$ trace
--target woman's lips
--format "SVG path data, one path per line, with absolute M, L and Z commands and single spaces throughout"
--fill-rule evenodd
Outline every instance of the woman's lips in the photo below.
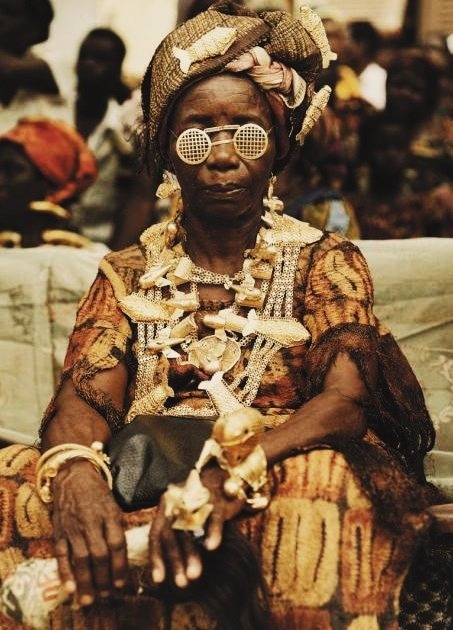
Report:
M 233 197 L 242 194 L 244 190 L 244 187 L 238 184 L 230 184 L 226 185 L 219 185 L 207 186 L 203 188 L 203 192 L 209 196 L 218 197 Z

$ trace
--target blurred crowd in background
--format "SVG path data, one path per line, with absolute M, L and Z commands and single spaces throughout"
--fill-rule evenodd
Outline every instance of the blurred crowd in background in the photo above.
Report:
M 99 242 L 114 250 L 134 243 L 147 226 L 166 217 L 172 209 L 154 197 L 160 174 L 141 169 L 140 146 L 140 59 L 135 76 L 125 69 L 128 48 L 115 23 L 135 28 L 147 61 L 163 36 L 176 25 L 214 3 L 186 0 L 164 3 L 129 0 L 104 13 L 105 22 L 98 16 L 73 51 L 60 43 L 61 59 L 46 54 L 43 45 L 48 39 L 53 20 L 57 19 L 60 3 L 55 0 L 0 0 L 0 247 L 30 247 L 47 243 L 80 246 Z M 381 239 L 453 236 L 453 42 L 445 33 L 433 34 L 427 42 L 419 43 L 410 26 L 410 13 L 398 32 L 385 33 L 369 20 L 346 20 L 338 8 L 325 2 L 315 7 L 324 23 L 331 47 L 338 57 L 325 72 L 318 87 L 327 84 L 333 89 L 325 115 L 279 176 L 274 190 L 285 204 L 285 212 L 321 228 L 342 233 L 352 239 Z M 293 1 L 245 0 L 241 3 L 254 9 L 281 9 L 296 12 L 300 3 Z

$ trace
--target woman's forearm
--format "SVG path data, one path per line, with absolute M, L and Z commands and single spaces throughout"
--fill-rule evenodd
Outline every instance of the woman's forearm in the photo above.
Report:
M 58 444 L 71 442 L 90 446 L 95 439 L 104 443 L 109 439 L 111 434 L 107 422 L 101 415 L 78 396 L 71 381 L 67 381 L 63 386 L 56 402 L 56 412 L 42 437 L 41 444 L 42 450 L 46 450 Z
M 270 466 L 302 451 L 306 448 L 320 444 L 329 444 L 337 438 L 359 438 L 366 432 L 366 425 L 363 410 L 357 402 L 345 396 L 337 390 L 329 390 L 323 392 L 309 401 L 293 414 L 288 421 L 276 428 L 265 433 L 260 440 Z
M 43 434 L 41 442 L 42 450 L 46 450 L 58 444 L 66 442 L 72 442 L 89 446 L 96 440 L 105 444 L 111 437 L 111 431 L 105 417 L 81 398 L 77 393 L 71 379 L 68 379 L 61 388 L 55 401 L 55 413 Z M 127 372 L 125 366 L 120 363 L 114 368 L 98 373 L 93 379 L 91 384 L 101 395 L 107 397 L 115 407 L 119 409 L 123 408 L 127 381 Z
M 356 366 L 346 353 L 338 355 L 325 378 L 323 391 L 311 399 L 292 415 L 288 421 L 274 429 L 263 434 L 260 441 L 270 465 L 274 464 L 307 448 L 319 444 L 329 444 L 339 439 L 352 439 L 361 437 L 366 431 L 366 424 L 363 403 L 369 399 L 369 392 Z

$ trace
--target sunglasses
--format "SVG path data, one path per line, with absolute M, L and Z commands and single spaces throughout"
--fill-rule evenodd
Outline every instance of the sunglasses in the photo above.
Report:
M 202 129 L 196 128 L 189 128 L 185 130 L 177 137 L 176 144 L 176 152 L 179 158 L 187 164 L 192 165 L 200 164 L 208 158 L 211 152 L 212 147 L 218 145 L 232 143 L 237 154 L 242 158 L 248 160 L 255 160 L 263 156 L 267 149 L 269 143 L 268 136 L 271 130 L 267 131 L 259 125 L 254 123 L 248 123 L 241 125 L 226 125 Z M 221 131 L 234 131 L 233 137 L 227 139 L 212 141 L 208 134 L 217 133 Z

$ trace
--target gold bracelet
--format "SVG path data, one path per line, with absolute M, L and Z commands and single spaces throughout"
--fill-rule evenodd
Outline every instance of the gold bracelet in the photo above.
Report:
M 109 459 L 107 455 L 103 452 L 103 444 L 99 441 L 94 441 L 90 447 L 81 444 L 73 443 L 64 443 L 51 448 L 44 453 L 37 462 L 36 471 L 36 491 L 41 500 L 45 503 L 51 503 L 53 499 L 51 488 L 51 481 L 57 474 L 60 468 L 68 461 L 74 459 L 83 459 L 87 460 L 94 465 L 96 469 L 104 475 L 110 489 L 112 489 L 113 482 L 111 473 L 108 467 Z

